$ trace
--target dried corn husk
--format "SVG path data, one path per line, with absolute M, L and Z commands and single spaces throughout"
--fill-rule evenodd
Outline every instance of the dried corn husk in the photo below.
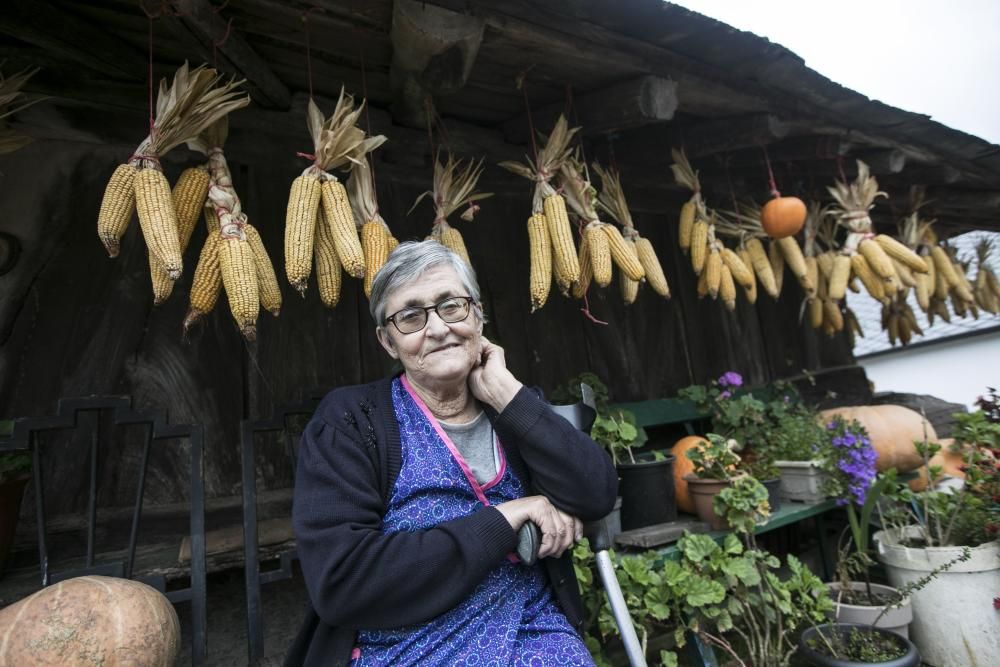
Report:
M 448 217 L 455 211 L 464 207 L 468 209 L 462 218 L 471 221 L 478 210 L 477 202 L 490 197 L 494 193 L 477 193 L 475 189 L 483 168 L 483 160 L 476 161 L 470 160 L 465 164 L 449 152 L 446 161 L 442 163 L 439 155 L 435 157 L 433 188 L 419 195 L 411 208 L 410 212 L 426 197 L 431 197 L 435 208 L 435 217 L 430 236 L 453 250 L 471 265 L 471 261 L 461 233 L 448 222 Z

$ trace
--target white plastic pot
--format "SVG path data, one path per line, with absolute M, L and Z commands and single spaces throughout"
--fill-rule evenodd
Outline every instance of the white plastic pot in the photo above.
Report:
M 838 582 L 831 582 L 826 584 L 830 591 L 830 595 L 835 605 L 833 620 L 838 623 L 851 623 L 871 626 L 882 612 L 883 607 L 877 606 L 857 605 L 838 602 L 838 595 L 842 585 Z M 908 628 L 913 619 L 913 611 L 908 597 L 899 608 L 891 608 L 879 619 L 877 627 L 889 630 L 905 638 L 909 638 Z M 884 595 L 897 593 L 896 589 L 884 585 L 872 583 L 871 587 L 875 593 Z M 866 583 L 851 581 L 848 588 L 853 591 L 865 591 Z
M 910 594 L 914 617 L 911 627 L 911 635 L 924 663 L 936 667 L 967 667 L 977 665 L 1000 665 L 1000 613 L 993 606 L 994 598 L 1000 596 L 1000 540 L 971 548 L 972 555 L 969 561 L 955 563 L 947 571 L 939 573 L 929 584 Z M 889 531 L 879 531 L 874 536 L 878 549 L 878 558 L 884 564 L 889 582 L 897 589 L 923 577 L 933 570 L 953 560 L 962 553 L 962 547 L 911 548 L 899 545 L 899 535 Z M 912 537 L 919 535 L 919 528 L 906 528 L 906 535 Z
M 827 477 L 827 473 L 821 469 L 817 461 L 776 461 L 775 464 L 779 469 L 781 473 L 779 492 L 781 498 L 786 501 L 809 503 L 818 503 L 824 501 L 823 485 Z

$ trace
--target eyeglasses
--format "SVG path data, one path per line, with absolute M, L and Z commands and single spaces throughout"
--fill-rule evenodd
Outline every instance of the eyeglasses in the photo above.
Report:
M 432 306 L 422 307 L 407 307 L 384 319 L 386 323 L 391 322 L 400 333 L 407 334 L 418 332 L 426 326 L 430 311 L 434 310 L 444 323 L 456 323 L 464 320 L 468 317 L 474 298 L 469 296 L 458 296 L 446 299 Z

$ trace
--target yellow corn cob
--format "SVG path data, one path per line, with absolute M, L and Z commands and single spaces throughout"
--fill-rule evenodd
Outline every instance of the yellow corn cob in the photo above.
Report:
M 337 255 L 329 227 L 325 219 L 325 213 L 321 208 L 316 221 L 315 242 L 313 248 L 316 270 L 316 278 L 321 301 L 327 308 L 334 308 L 337 304 L 341 295 L 342 285 L 342 266 Z
M 573 282 L 571 293 L 573 297 L 578 299 L 583 298 L 589 288 L 593 275 L 593 270 L 589 245 L 589 237 L 585 232 L 581 239 L 578 261 L 579 272 L 577 280 Z
M 919 307 L 926 313 L 929 308 L 929 304 L 931 289 L 931 279 L 929 274 L 917 274 L 915 277 L 915 285 L 914 289 Z
M 815 296 L 820 299 L 824 299 L 828 298 L 827 286 L 827 282 L 825 274 L 819 270 L 819 263 L 817 257 L 817 270 Z
M 188 168 L 183 171 L 174 186 L 171 194 L 178 225 L 178 234 L 181 252 L 185 251 L 188 245 L 199 216 L 205 206 L 210 178 L 208 172 L 203 168 Z
M 736 307 L 736 291 L 733 277 L 729 267 L 720 260 L 719 265 L 720 282 L 719 280 L 719 294 L 723 301 L 726 308 L 731 311 L 734 311 Z
M 807 297 L 807 304 L 809 315 L 809 322 L 811 327 L 815 329 L 821 328 L 823 324 L 823 300 L 817 297 Z
M 220 270 L 231 312 L 243 336 L 248 340 L 254 340 L 256 336 L 256 321 L 260 303 L 255 263 L 252 249 L 249 242 L 238 238 L 222 238 L 218 249 Z
M 833 260 L 833 264 L 828 285 L 828 292 L 829 298 L 835 301 L 840 301 L 845 297 L 847 286 L 850 279 L 851 271 L 851 259 L 848 255 L 837 254 Z
M 843 316 L 838 304 L 834 301 L 830 299 L 825 299 L 823 302 L 825 320 L 831 323 L 834 331 L 839 331 L 843 330 L 845 324 Z
M 274 316 L 278 316 L 282 305 L 282 296 L 275 272 L 267 251 L 257 230 L 250 224 L 246 224 L 243 229 L 252 252 L 260 301 L 260 305 Z
M 206 230 L 209 235 L 214 232 L 220 230 L 220 223 L 213 204 L 209 203 L 203 208 Z
M 626 306 L 635 303 L 640 285 L 639 281 L 632 279 L 626 275 L 624 271 L 619 271 L 619 285 L 623 300 Z M 635 242 L 631 239 L 622 239 L 626 246 L 626 250 L 631 253 L 635 260 L 639 261 L 638 255 Z
M 180 276 L 182 269 L 182 260 L 178 234 L 178 227 L 169 183 L 162 172 L 153 168 L 141 169 L 136 175 L 135 183 L 136 207 L 140 224 L 147 247 L 151 253 L 161 264 L 168 275 L 175 280 Z
M 387 260 L 389 253 L 389 234 L 384 225 L 376 219 L 365 223 L 362 228 L 360 238 L 365 260 L 365 274 L 363 286 L 365 295 L 370 297 L 371 287 L 375 276 Z
M 549 233 L 544 214 L 536 213 L 529 217 L 527 226 L 529 241 L 530 267 L 529 288 L 532 313 L 544 306 L 549 294 L 552 278 L 552 251 Z
M 160 305 L 171 295 L 174 283 L 163 267 L 147 248 L 147 259 L 151 278 L 152 288 L 154 299 L 154 305 Z
M 780 238 L 776 241 L 781 251 L 783 257 L 789 268 L 796 277 L 804 291 L 808 294 L 813 292 L 815 288 L 815 281 L 811 282 L 808 273 L 808 269 L 800 247 L 793 236 Z
M 669 286 L 661 265 L 656 255 L 654 248 L 649 240 L 641 237 L 635 241 L 635 248 L 639 259 L 645 271 L 647 284 L 659 295 L 666 298 L 670 298 L 670 291 Z
M 301 295 L 305 292 L 312 267 L 313 244 L 321 197 L 321 186 L 319 180 L 311 175 L 300 175 L 292 181 L 286 213 L 284 244 L 286 279 Z
M 875 241 L 879 244 L 888 256 L 907 266 L 910 270 L 919 273 L 926 273 L 928 270 L 927 264 L 923 259 L 904 244 L 892 237 L 884 234 L 880 234 L 875 237 Z
M 444 222 L 441 230 L 441 243 L 459 255 L 465 262 L 471 266 L 471 261 L 469 257 L 467 249 L 460 231 Z
M 697 288 L 697 294 L 699 299 L 704 298 L 708 293 L 708 271 L 704 269 L 698 277 Z
M 759 239 L 752 238 L 747 241 L 745 246 L 750 259 L 750 263 L 761 286 L 767 294 L 774 298 L 778 297 L 779 291 L 774 270 L 763 246 Z
M 729 269 L 733 279 L 745 289 L 749 289 L 751 285 L 755 282 L 754 277 L 750 269 L 734 251 L 728 248 L 724 247 L 720 251 L 720 255 L 722 260 Z
M 693 225 L 691 237 L 690 254 L 693 269 L 695 273 L 700 275 L 704 267 L 708 250 L 707 246 L 708 234 L 708 224 L 703 220 L 697 220 Z
M 829 281 L 832 273 L 834 261 L 834 253 L 830 252 L 821 252 L 816 258 L 819 272 L 823 275 L 825 281 Z
M 776 291 L 775 298 L 780 294 L 783 282 L 785 263 L 783 255 L 777 241 L 772 240 L 769 245 L 768 250 L 768 254 L 769 262 L 772 268 L 772 273 L 775 280 L 775 289 Z
M 870 295 L 878 301 L 886 301 L 886 296 L 884 291 L 883 282 L 870 268 L 864 255 L 857 253 L 851 257 L 852 269 L 853 273 L 858 277 Z
M 198 262 L 193 275 L 189 299 L 189 309 L 184 321 L 184 330 L 187 331 L 191 326 L 214 308 L 222 285 L 218 248 L 221 241 L 221 233 L 216 230 L 208 235 L 201 251 Z
M 581 270 L 565 205 L 565 201 L 561 195 L 554 194 L 543 199 L 543 207 L 552 247 L 554 270 L 560 290 L 565 294 L 569 286 L 578 280 Z
M 390 255 L 399 245 L 399 241 L 395 237 L 390 235 L 387 240 L 388 246 L 388 251 Z
M 604 224 L 599 227 L 607 238 L 611 257 L 622 273 L 634 281 L 644 280 L 645 276 L 644 268 L 633 250 L 626 243 L 618 228 L 611 224 Z
M 757 299 L 757 280 L 751 272 L 751 279 L 748 286 L 744 285 L 744 289 L 747 299 L 750 304 L 755 304 Z M 737 254 L 746 267 L 753 267 L 753 261 L 747 248 L 745 246 L 738 249 Z M 770 269 L 769 263 L 767 268 Z M 766 255 L 765 260 L 766 263 Z
M 135 208 L 135 185 L 136 169 L 128 164 L 122 164 L 117 167 L 110 178 L 103 196 L 97 223 L 97 229 L 99 237 L 110 257 L 115 257 L 119 254 L 120 246 L 120 240 L 126 231 Z
M 720 288 L 722 260 L 718 251 L 715 247 L 709 251 L 705 264 L 705 270 L 708 274 L 707 279 L 707 287 L 708 293 L 713 299 L 717 297 Z
M 958 294 L 959 298 L 969 303 L 974 303 L 975 299 L 971 285 L 962 266 L 956 262 L 953 266 L 959 284 L 954 287 L 954 291 Z
M 607 235 L 603 232 L 599 224 L 586 227 L 584 231 L 588 245 L 593 277 L 593 281 L 600 287 L 606 287 L 612 280 L 612 258 Z
M 804 257 L 806 272 L 806 279 L 802 284 L 807 295 L 811 298 L 816 296 L 819 279 L 819 273 L 817 259 L 813 256 Z
M 859 252 L 864 256 L 869 266 L 875 274 L 884 280 L 889 280 L 893 274 L 891 262 L 880 244 L 870 239 L 864 239 L 859 243 L 858 248 Z
M 692 242 L 692 230 L 694 223 L 696 208 L 695 197 L 692 198 L 683 204 L 680 212 L 679 223 L 679 245 L 683 252 L 687 254 Z
M 903 285 L 907 287 L 915 287 L 916 283 L 916 280 L 912 271 L 909 266 L 900 261 L 894 257 L 890 257 L 895 273 Z
M 950 289 L 944 273 L 940 270 L 936 270 L 935 277 L 935 284 L 934 295 L 936 299 L 943 300 L 947 298 Z
M 365 265 L 364 256 L 346 189 L 339 180 L 331 179 L 324 182 L 321 187 L 321 200 L 324 213 L 338 257 L 345 271 L 351 276 L 359 279 L 364 277 Z M 467 255 L 462 258 L 468 260 Z

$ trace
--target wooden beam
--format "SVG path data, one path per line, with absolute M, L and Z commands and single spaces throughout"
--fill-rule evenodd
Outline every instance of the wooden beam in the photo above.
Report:
M 903 171 L 907 161 L 907 157 L 903 151 L 896 149 L 884 149 L 880 150 L 855 152 L 849 158 L 861 160 L 867 164 L 872 174 L 880 175 L 893 174 L 898 174 Z
M 215 10 L 208 0 L 173 0 L 179 20 L 201 46 L 205 62 L 212 62 L 213 44 L 221 44 L 215 50 L 218 56 L 222 56 L 230 66 L 224 68 L 245 79 L 255 102 L 267 108 L 287 109 L 290 103 L 291 95 L 288 89 L 267 64 L 239 34 Z
M 433 102 L 434 97 L 450 95 L 462 88 L 469 76 L 483 37 L 485 21 L 481 18 L 414 0 L 394 0 L 391 34 L 393 49 L 390 77 L 393 94 L 392 116 L 400 124 L 412 127 L 426 127 L 428 120 L 428 101 Z
M 105 76 L 132 81 L 141 81 L 146 77 L 145 55 L 112 34 L 66 12 L 58 10 L 43 0 L 6 0 L 0 15 L 0 32 L 23 42 L 35 45 L 83 67 L 101 72 Z
M 943 188 L 929 188 L 927 192 L 928 210 L 958 210 L 985 211 L 992 215 L 996 214 L 1000 208 L 1000 190 L 955 190 Z

